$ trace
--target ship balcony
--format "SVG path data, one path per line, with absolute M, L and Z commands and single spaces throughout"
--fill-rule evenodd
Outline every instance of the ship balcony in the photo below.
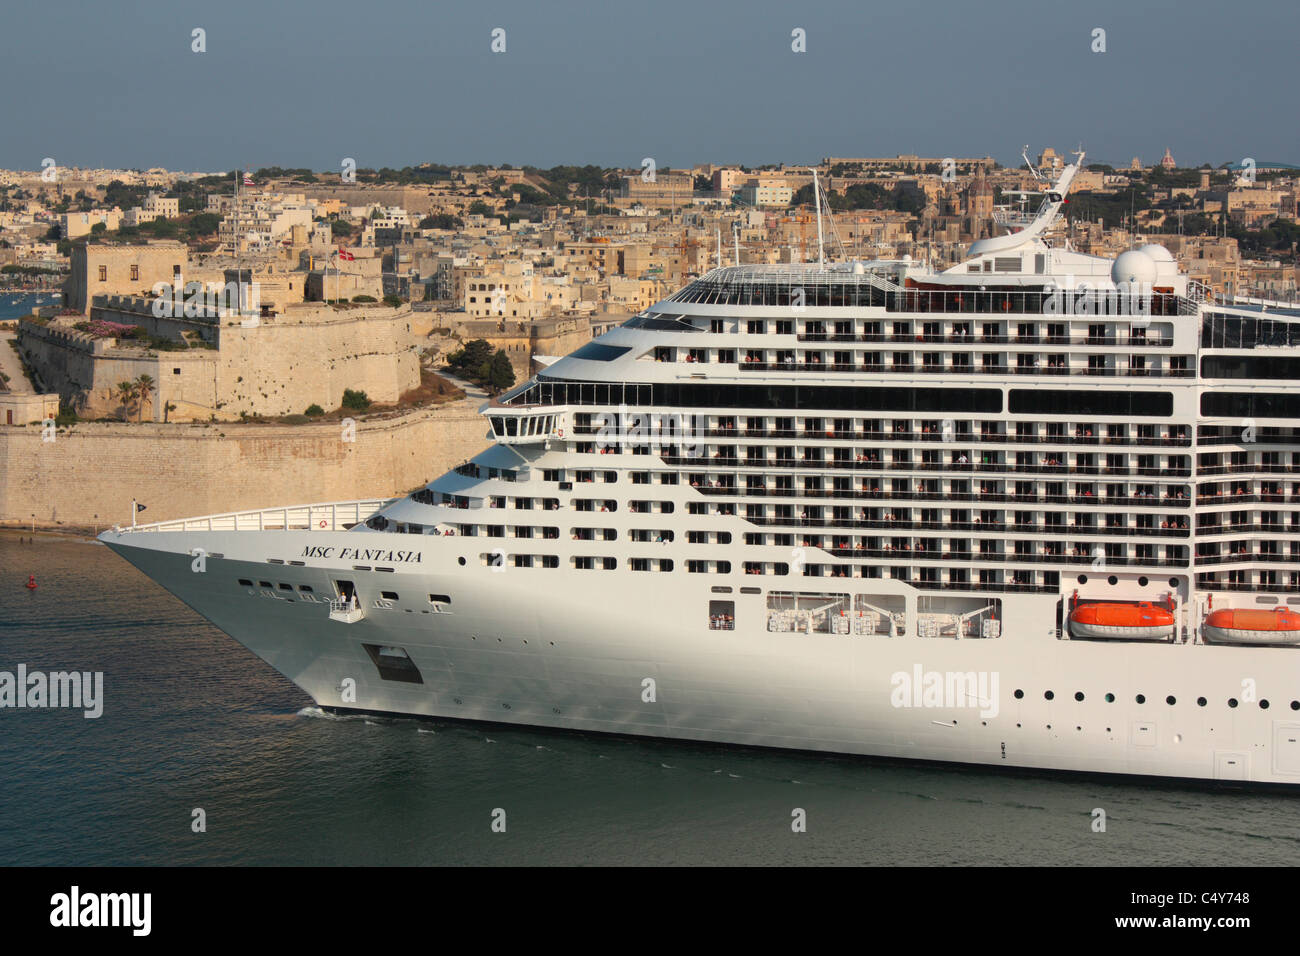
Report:
M 346 598 L 331 600 L 329 604 L 329 620 L 349 624 L 361 621 L 365 615 L 364 609 L 357 603 Z

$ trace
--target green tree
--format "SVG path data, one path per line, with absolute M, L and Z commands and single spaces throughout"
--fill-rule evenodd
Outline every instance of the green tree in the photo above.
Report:
M 456 371 L 473 376 L 477 376 L 482 366 L 492 358 L 492 349 L 489 343 L 483 339 L 477 339 L 466 343 L 462 349 L 451 354 L 448 358 L 449 366 Z
M 507 354 L 499 348 L 494 355 L 489 366 L 485 384 L 495 392 L 503 391 L 515 384 L 515 374 Z
M 313 403 L 307 407 L 304 413 L 307 416 L 320 416 L 324 414 L 324 411 L 319 404 Z
M 432 228 L 450 230 L 464 227 L 463 221 L 460 218 L 450 214 L 444 213 L 426 216 L 419 222 L 419 228 L 425 229 Z
M 139 409 L 139 421 L 142 421 L 144 403 L 149 400 L 155 389 L 155 381 L 147 374 L 142 374 L 135 380 L 134 389 L 140 400 Z
M 364 411 L 370 406 L 371 402 L 365 392 L 359 390 L 345 389 L 342 401 L 342 407 L 358 411 Z
M 126 381 L 118 383 L 116 388 L 119 400 L 123 405 L 124 419 L 129 417 L 130 407 L 134 400 L 136 395 L 136 387 L 134 383 Z
M 221 218 L 218 214 L 204 212 L 192 216 L 186 225 L 191 237 L 203 236 L 215 234 L 220 226 Z

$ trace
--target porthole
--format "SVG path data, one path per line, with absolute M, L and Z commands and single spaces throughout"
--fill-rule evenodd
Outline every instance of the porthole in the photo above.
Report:
M 1045 699 L 1049 701 L 1054 700 L 1054 691 L 1049 690 L 1044 693 Z
M 1086 584 L 1088 579 L 1086 574 L 1080 574 L 1077 578 L 1077 583 L 1081 584 Z
M 1179 582 L 1177 578 L 1170 578 L 1168 582 L 1170 588 L 1175 590 L 1179 587 Z
M 1292 711 L 1300 710 L 1300 701 L 1294 700 L 1290 704 Z
M 1112 693 L 1108 693 L 1104 696 L 1107 703 L 1113 703 L 1115 700 L 1115 695 Z
M 1076 692 L 1074 696 L 1076 701 L 1080 702 L 1084 701 L 1085 695 L 1081 692 Z
M 1269 709 L 1269 701 L 1266 699 L 1260 699 L 1259 705 L 1261 709 Z
M 1016 689 L 1013 694 L 1014 698 L 1018 700 L 1024 698 L 1024 692 L 1020 689 Z
M 1236 708 L 1238 705 L 1238 701 L 1234 698 L 1230 698 L 1227 705 L 1231 708 Z
M 1176 698 L 1172 695 L 1166 697 L 1166 703 L 1171 706 L 1176 705 Z
M 1139 586 L 1144 588 L 1148 586 L 1149 581 L 1147 577 L 1142 576 L 1138 578 L 1138 582 Z
M 461 566 L 465 566 L 466 562 L 466 558 L 462 556 L 458 558 L 458 564 Z
M 1207 699 L 1203 697 L 1197 697 L 1197 705 L 1204 708 L 1207 704 Z
M 1113 586 L 1117 585 L 1118 581 L 1118 577 L 1114 575 L 1110 575 L 1107 580 L 1109 585 Z
M 1144 704 L 1146 699 L 1143 694 L 1137 694 L 1135 700 L 1136 698 L 1136 703 L 1140 704 Z

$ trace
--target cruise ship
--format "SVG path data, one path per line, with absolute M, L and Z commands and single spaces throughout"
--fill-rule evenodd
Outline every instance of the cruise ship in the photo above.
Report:
M 113 528 L 99 536 L 107 545 L 328 708 L 961 764 L 1272 784 L 1300 784 L 1300 310 L 1252 301 L 1218 301 L 1154 244 L 1105 258 L 1074 252 L 1056 229 L 1081 153 L 1003 235 L 974 242 L 965 261 L 944 271 L 914 260 L 718 267 L 481 407 L 491 443 L 475 457 L 404 498 L 308 504 Z

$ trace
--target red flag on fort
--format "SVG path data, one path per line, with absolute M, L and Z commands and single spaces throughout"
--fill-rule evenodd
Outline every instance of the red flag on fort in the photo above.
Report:
M 341 247 L 340 247 L 338 251 L 339 258 L 344 261 L 355 261 L 355 256 L 351 253 Z

